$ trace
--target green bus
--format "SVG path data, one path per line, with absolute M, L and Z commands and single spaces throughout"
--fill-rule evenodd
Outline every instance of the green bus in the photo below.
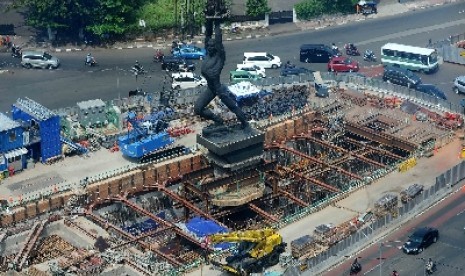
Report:
M 381 62 L 385 65 L 389 65 L 399 67 L 410 70 L 415 71 L 426 72 L 424 73 L 435 72 L 438 68 L 438 58 L 437 51 L 434 49 L 411 46 L 394 43 L 388 43 L 381 47 Z

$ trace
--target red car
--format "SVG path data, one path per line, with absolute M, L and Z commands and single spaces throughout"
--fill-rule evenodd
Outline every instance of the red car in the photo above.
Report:
M 339 72 L 358 72 L 359 70 L 359 66 L 358 62 L 348 57 L 338 56 L 340 57 L 333 57 L 328 63 L 327 68 L 328 66 L 328 71 Z

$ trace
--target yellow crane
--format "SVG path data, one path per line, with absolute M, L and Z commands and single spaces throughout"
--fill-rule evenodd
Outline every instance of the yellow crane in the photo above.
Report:
M 282 236 L 273 229 L 269 228 L 264 228 L 266 229 L 237 231 L 227 233 L 210 235 L 207 242 L 213 244 L 225 242 L 239 243 L 233 255 L 226 258 L 226 263 L 223 263 L 212 261 L 214 265 L 218 266 L 224 270 L 236 275 L 248 275 L 251 273 L 258 273 L 263 271 L 263 269 L 278 264 L 280 254 L 284 252 L 286 248 L 286 243 L 283 243 Z

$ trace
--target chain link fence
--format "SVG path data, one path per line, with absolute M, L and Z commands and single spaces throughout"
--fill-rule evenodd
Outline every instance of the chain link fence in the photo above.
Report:
M 372 222 L 353 234 L 335 244 L 327 250 L 296 265 L 287 268 L 284 275 L 288 276 L 295 275 L 316 275 L 334 266 L 341 261 L 344 256 L 351 256 L 376 240 L 376 237 L 388 229 L 396 226 L 402 224 L 456 190 L 452 187 L 457 184 L 465 178 L 465 160 L 447 171 L 436 177 L 435 184 L 424 190 L 421 194 L 399 207 L 393 212 Z

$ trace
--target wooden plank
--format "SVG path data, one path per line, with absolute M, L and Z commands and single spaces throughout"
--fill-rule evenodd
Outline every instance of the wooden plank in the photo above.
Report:
M 36 216 L 37 212 L 37 206 L 35 202 L 34 203 L 30 203 L 26 205 L 26 212 L 27 218 L 32 218 Z

